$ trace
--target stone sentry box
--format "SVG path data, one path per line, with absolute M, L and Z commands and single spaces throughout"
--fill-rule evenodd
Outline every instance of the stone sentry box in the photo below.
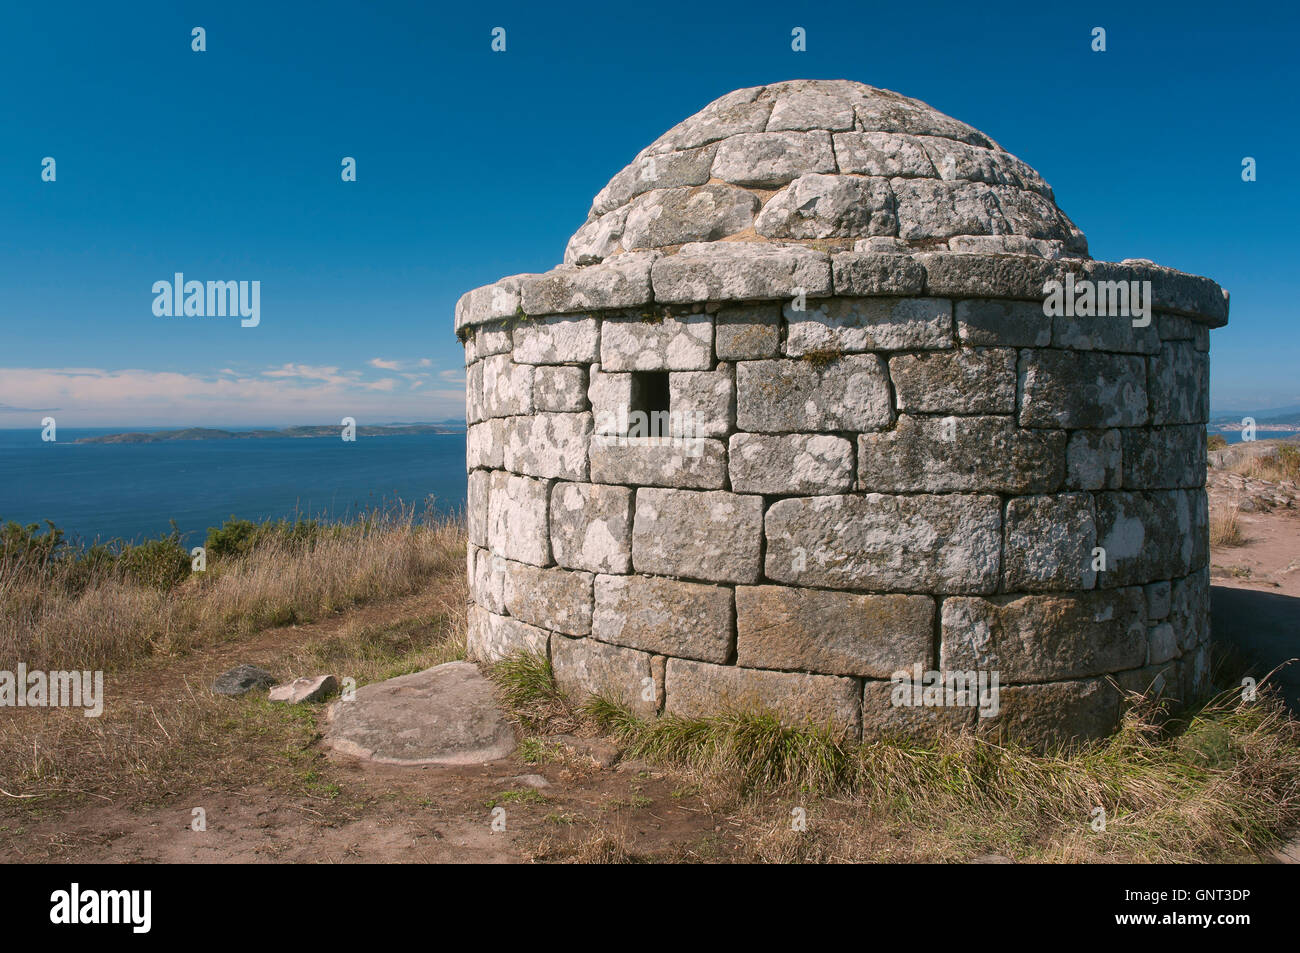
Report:
M 1205 479 L 1209 328 L 1227 323 L 1227 294 L 1214 282 L 1135 259 L 1113 264 L 1089 259 L 1086 241 L 1033 170 L 974 129 L 902 95 L 846 81 L 798 81 L 731 92 L 658 138 L 600 192 L 559 267 L 544 274 L 514 276 L 464 294 L 455 311 L 467 365 L 470 657 L 486 662 L 525 648 L 548 654 L 562 689 L 617 695 L 641 714 L 707 715 L 729 707 L 767 706 L 793 722 L 829 723 L 853 737 L 922 736 L 937 727 L 965 727 L 1040 743 L 1105 735 L 1119 722 L 1122 689 L 1156 689 L 1185 700 L 1206 686 L 1208 670 L 1208 515 Z M 983 718 L 976 707 L 895 705 L 893 674 L 931 670 L 998 673 L 997 715 Z M 1046 282 L 1151 282 L 1151 320 L 1045 314 L 1045 284 Z M 637 407 L 695 417 L 700 440 L 649 446 L 602 436 Z

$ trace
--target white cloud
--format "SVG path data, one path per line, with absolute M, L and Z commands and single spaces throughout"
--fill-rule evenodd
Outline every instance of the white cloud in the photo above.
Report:
M 424 379 L 406 386 L 395 376 L 367 379 L 363 372 L 336 367 L 287 363 L 276 367 L 240 373 L 226 367 L 215 373 L 187 373 L 125 369 L 81 368 L 0 368 L 0 426 L 28 426 L 33 412 L 57 407 L 60 426 L 158 426 L 200 424 L 275 424 L 320 423 L 342 415 L 365 416 L 370 419 L 439 419 L 464 413 L 464 389 L 415 390 L 423 385 Z

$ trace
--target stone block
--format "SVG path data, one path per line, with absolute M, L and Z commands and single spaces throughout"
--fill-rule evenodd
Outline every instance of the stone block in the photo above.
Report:
M 771 100 L 757 100 L 761 87 L 751 87 L 734 91 L 716 100 L 697 113 L 670 129 L 644 150 L 638 157 L 653 156 L 695 148 L 743 133 L 759 132 L 764 129 L 772 110 Z
M 896 177 L 932 177 L 937 174 L 922 142 L 916 137 L 871 131 L 873 132 L 841 132 L 833 135 L 833 145 L 840 172 L 844 174 Z
M 552 489 L 550 499 L 550 537 L 555 562 L 560 566 L 597 573 L 627 573 L 631 567 L 632 492 L 629 488 L 585 483 L 558 483 Z
M 827 727 L 850 738 L 860 735 L 860 684 L 856 679 L 831 676 L 756 670 L 669 657 L 666 668 L 665 713 L 686 718 L 709 717 L 725 711 L 754 712 L 770 711 L 776 713 L 784 723 L 794 726 Z
M 659 303 L 682 304 L 715 301 L 754 301 L 774 299 L 792 299 L 800 292 L 809 297 L 825 296 L 831 292 L 831 265 L 828 255 L 808 247 L 737 241 L 716 243 L 688 243 L 674 255 L 663 257 L 655 265 L 652 274 L 655 299 Z
M 1078 430 L 1070 433 L 1066 451 L 1066 488 L 1084 490 L 1121 489 L 1123 480 L 1122 461 L 1122 438 L 1120 430 Z
M 893 180 L 899 220 L 899 237 L 910 240 L 945 238 L 956 235 L 997 235 L 1014 231 L 1006 221 L 993 188 L 983 183 L 970 183 L 956 187 L 936 179 L 900 179 Z
M 1066 438 L 1065 432 L 1019 429 L 1012 417 L 915 417 L 903 415 L 891 431 L 861 434 L 858 439 L 858 488 L 870 491 L 889 492 L 938 492 L 968 490 L 1013 493 L 1042 493 L 1057 490 L 1063 481 Z
M 484 358 L 493 355 L 510 353 L 513 345 L 512 328 L 514 317 L 513 312 L 508 322 L 496 322 L 478 327 L 475 334 L 476 347 L 479 357 Z
M 1118 724 L 1120 698 L 1104 679 L 1083 680 L 1000 687 L 998 716 L 977 722 L 977 731 L 1004 741 L 1011 740 L 1038 750 L 1046 750 L 1102 738 L 1111 733 Z
M 521 285 L 522 309 L 528 315 L 548 315 L 611 310 L 640 307 L 652 300 L 650 275 L 659 252 L 637 251 L 606 258 L 602 263 L 581 267 L 571 264 L 562 265 L 544 274 L 525 279 Z
M 727 662 L 731 654 L 734 617 L 732 592 L 729 588 L 640 575 L 623 576 L 603 575 L 596 577 L 595 592 L 596 604 L 592 635 L 602 641 L 670 656 L 722 663 Z
M 587 372 L 585 368 L 572 366 L 539 366 L 534 374 L 534 406 L 538 412 L 580 412 L 587 409 Z
M 590 474 L 593 481 L 599 483 L 701 489 L 720 489 L 725 486 L 727 469 L 726 448 L 721 440 L 702 438 L 679 440 L 672 438 L 625 438 L 598 436 L 592 440 L 590 452 Z
M 554 680 L 560 690 L 579 700 L 591 695 L 601 695 L 629 706 L 640 717 L 650 717 L 656 713 L 655 692 L 650 654 L 586 638 L 573 639 L 556 634 L 552 640 L 551 657 Z M 646 698 L 648 686 L 650 698 Z
M 504 615 L 508 613 L 505 598 L 505 584 L 507 573 L 507 567 L 524 565 L 512 562 L 492 553 L 485 549 L 476 551 L 472 574 L 470 577 L 472 598 L 482 607 L 495 614 Z
M 592 573 L 554 568 L 543 569 L 519 563 L 509 562 L 505 569 L 504 599 L 507 610 L 512 617 L 547 630 L 573 635 L 587 635 L 591 629 L 593 606 L 593 577 Z
M 593 416 L 589 413 L 538 413 L 531 416 L 509 418 L 506 429 L 504 458 L 506 470 L 535 477 L 585 481 L 588 475 L 588 454 L 592 441 Z
M 1081 428 L 1130 427 L 1144 424 L 1148 421 L 1147 391 L 1145 359 L 1139 356 L 1084 351 L 1034 350 L 1021 355 L 1019 386 L 1021 395 L 1020 422 L 1022 426 Z
M 516 364 L 551 365 L 570 363 L 594 363 L 597 359 L 599 333 L 596 318 L 580 315 L 559 315 L 531 318 L 519 322 L 514 329 L 512 358 Z
M 1134 326 L 1132 317 L 1122 316 L 1074 316 L 1056 315 L 1051 319 L 1053 324 L 1053 346 L 1059 348 L 1149 354 L 1157 352 L 1160 346 L 1160 339 L 1156 325 L 1152 322 L 1144 327 Z
M 504 557 L 537 566 L 547 566 L 551 561 L 548 520 L 549 482 L 499 471 L 492 471 L 488 511 L 488 548 Z
M 1001 531 L 1001 502 L 995 495 L 894 495 L 874 494 L 796 498 L 773 502 L 766 516 L 766 576 L 774 581 L 800 585 L 864 591 L 950 593 L 980 593 L 996 591 L 1000 575 Z
M 483 406 L 484 384 L 484 363 L 480 359 L 466 367 L 466 421 L 469 426 L 484 420 L 485 415 Z
M 496 662 L 508 656 L 520 653 L 530 653 L 545 656 L 548 652 L 550 634 L 522 621 L 490 612 L 477 606 L 470 606 L 467 633 L 467 656 L 472 660 L 487 664 Z
M 636 491 L 633 537 L 633 567 L 639 572 L 720 582 L 753 583 L 759 578 L 763 528 L 762 497 L 719 491 L 700 492 L 688 490 L 641 488 Z
M 766 129 L 770 131 L 805 130 L 824 129 L 828 130 L 853 129 L 855 114 L 851 101 L 818 88 L 801 88 L 787 89 L 781 84 L 782 92 L 777 96 Z
M 1177 641 L 1173 627 L 1170 623 L 1164 622 L 1150 627 L 1148 639 L 1149 647 L 1147 663 L 1151 665 L 1159 665 L 1170 661 L 1179 655 L 1179 651 Z
M 713 322 L 711 316 L 702 314 L 646 319 L 636 316 L 610 317 L 603 322 L 601 336 L 601 371 L 606 372 L 658 370 L 709 370 L 712 365 Z
M 925 273 L 923 268 L 908 255 L 861 251 L 832 254 L 833 287 L 836 295 L 877 295 L 916 296 L 922 294 L 925 284 Z
M 835 297 L 815 304 L 810 302 L 806 311 L 795 311 L 789 303 L 783 309 L 788 325 L 785 353 L 793 357 L 814 353 L 832 352 L 839 354 L 869 351 L 949 348 L 953 346 L 951 302 L 941 299 L 915 298 L 853 298 Z
M 657 189 L 702 185 L 707 183 L 717 144 L 697 148 L 639 157 L 614 176 L 593 201 L 592 212 L 599 216 L 625 205 L 638 195 Z
M 484 418 L 530 415 L 534 411 L 533 396 L 534 367 L 530 365 L 513 364 L 508 353 L 488 357 L 483 363 L 483 398 L 480 406 Z
M 595 420 L 595 434 L 617 434 L 620 422 L 630 410 L 632 402 L 633 377 L 631 373 L 612 373 L 605 371 L 601 365 L 593 365 L 589 371 L 588 398 Z
M 826 360 L 780 360 L 746 361 L 737 363 L 737 425 L 742 431 L 775 433 L 817 431 L 857 431 L 878 429 L 889 425 L 894 420 L 886 364 L 877 355 L 846 355 Z
M 1098 676 L 1144 665 L 1147 653 L 1147 624 L 1144 593 L 1139 586 L 1104 591 L 1004 596 L 989 598 L 951 597 L 942 601 L 940 670 L 976 670 L 998 672 L 1000 683 L 1046 682 L 1090 676 Z
M 852 488 L 854 478 L 854 454 L 851 442 L 841 437 L 824 434 L 785 434 L 779 435 L 736 433 L 730 439 L 728 459 L 731 487 L 735 492 L 777 495 L 825 495 L 844 492 Z
M 808 172 L 833 173 L 837 170 L 830 135 L 827 131 L 801 132 L 741 133 L 724 140 L 719 144 L 712 168 L 712 177 L 739 186 L 766 188 L 779 187 Z
M 965 299 L 957 302 L 955 309 L 956 328 L 959 339 L 963 344 L 1018 347 L 1045 347 L 1050 345 L 1053 331 L 1052 319 L 1044 314 L 1042 303 L 996 299 Z
M 1095 494 L 1099 546 L 1105 551 L 1106 571 L 1098 574 L 1097 587 L 1104 588 L 1149 583 L 1184 575 L 1192 569 L 1194 549 L 1194 509 L 1191 494 L 1180 489 L 1143 492 L 1103 492 Z
M 800 176 L 770 199 L 754 221 L 754 230 L 764 237 L 790 240 L 844 238 L 881 235 L 888 236 L 897 234 L 898 226 L 892 190 L 887 179 L 854 177 L 809 173 Z
M 1096 582 L 1096 572 L 1092 569 L 1096 530 L 1092 496 L 1088 493 L 1069 493 L 1057 495 L 1017 497 L 1006 502 L 1003 589 L 1009 592 L 1023 592 L 1092 589 Z
M 724 437 L 734 426 L 736 411 L 734 368 L 728 364 L 722 364 L 712 371 L 670 372 L 669 377 L 669 405 L 671 412 L 683 425 L 672 428 L 672 434 L 690 437 Z
M 505 442 L 507 422 L 514 418 L 492 418 L 492 419 L 468 426 L 466 436 L 466 455 L 467 469 L 472 470 L 480 468 L 499 469 L 504 466 Z
M 723 308 L 716 314 L 715 349 L 719 361 L 749 360 L 777 357 L 779 345 L 780 307 L 775 304 L 757 304 L 747 306 Z
M 972 729 L 978 717 L 978 695 L 965 699 L 963 704 L 927 705 L 923 703 L 925 686 L 901 679 L 897 681 L 865 681 L 862 703 L 862 741 L 891 740 L 916 743 L 930 743 L 939 733 L 952 733 Z
M 934 599 L 920 595 L 869 595 L 779 586 L 737 586 L 736 592 L 737 665 L 748 668 L 795 670 L 825 674 L 887 678 L 894 672 L 919 662 L 926 670 L 932 667 L 931 648 L 935 610 Z
M 1147 601 L 1147 618 L 1153 621 L 1163 619 L 1169 616 L 1171 608 L 1171 581 L 1161 581 L 1145 585 L 1144 590 Z
M 718 240 L 752 227 L 760 207 L 760 199 L 752 192 L 726 184 L 715 183 L 696 187 L 684 187 L 654 190 L 639 196 L 630 205 L 622 235 L 622 245 L 628 249 L 644 249 Z
M 1205 485 L 1207 468 L 1206 428 L 1199 424 L 1122 430 L 1124 488 L 1131 489 L 1197 488 Z
M 488 544 L 488 521 L 490 490 L 492 482 L 492 474 L 484 470 L 474 470 L 467 477 L 467 518 L 469 542 L 473 545 L 484 549 Z
M 1158 354 L 1150 358 L 1150 381 L 1151 423 L 1155 425 L 1180 424 L 1205 424 L 1209 416 L 1209 368 L 1208 353 L 1198 350 L 1193 342 L 1173 341 L 1163 343 Z
M 894 356 L 889 359 L 889 370 L 897 398 L 897 407 L 900 413 L 1010 414 L 1016 410 L 1017 352 L 1011 348 L 963 348 L 956 350 Z

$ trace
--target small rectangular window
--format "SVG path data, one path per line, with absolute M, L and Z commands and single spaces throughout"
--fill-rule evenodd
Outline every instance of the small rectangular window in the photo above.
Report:
M 629 413 L 629 436 L 670 437 L 670 392 L 668 372 L 633 372 Z

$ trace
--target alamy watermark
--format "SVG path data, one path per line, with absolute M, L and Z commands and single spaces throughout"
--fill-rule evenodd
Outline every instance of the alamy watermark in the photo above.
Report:
M 1045 296 L 1043 308 L 1046 317 L 1132 317 L 1132 327 L 1150 326 L 1152 314 L 1152 281 L 1094 281 L 1090 279 L 1076 280 L 1073 272 L 1065 274 L 1064 282 L 1053 279 L 1045 282 L 1043 290 Z
M 103 671 L 56 671 L 28 670 L 25 663 L 19 663 L 16 671 L 0 670 L 0 707 L 82 707 L 86 717 L 99 717 L 103 710 Z
M 153 314 L 160 317 L 184 316 L 203 317 L 240 316 L 242 327 L 257 327 L 260 322 L 260 281 L 186 281 L 183 273 L 177 272 L 171 281 L 162 280 L 154 282 L 151 290 L 154 295 Z
M 597 414 L 593 438 L 599 447 L 678 447 L 685 456 L 698 457 L 704 453 L 706 418 L 701 411 L 653 411 L 631 410 L 624 404 L 614 411 Z
M 995 671 L 923 671 L 920 663 L 916 663 L 911 670 L 900 670 L 892 673 L 891 703 L 896 707 L 978 707 L 981 719 L 995 717 L 999 711 L 999 673 Z

